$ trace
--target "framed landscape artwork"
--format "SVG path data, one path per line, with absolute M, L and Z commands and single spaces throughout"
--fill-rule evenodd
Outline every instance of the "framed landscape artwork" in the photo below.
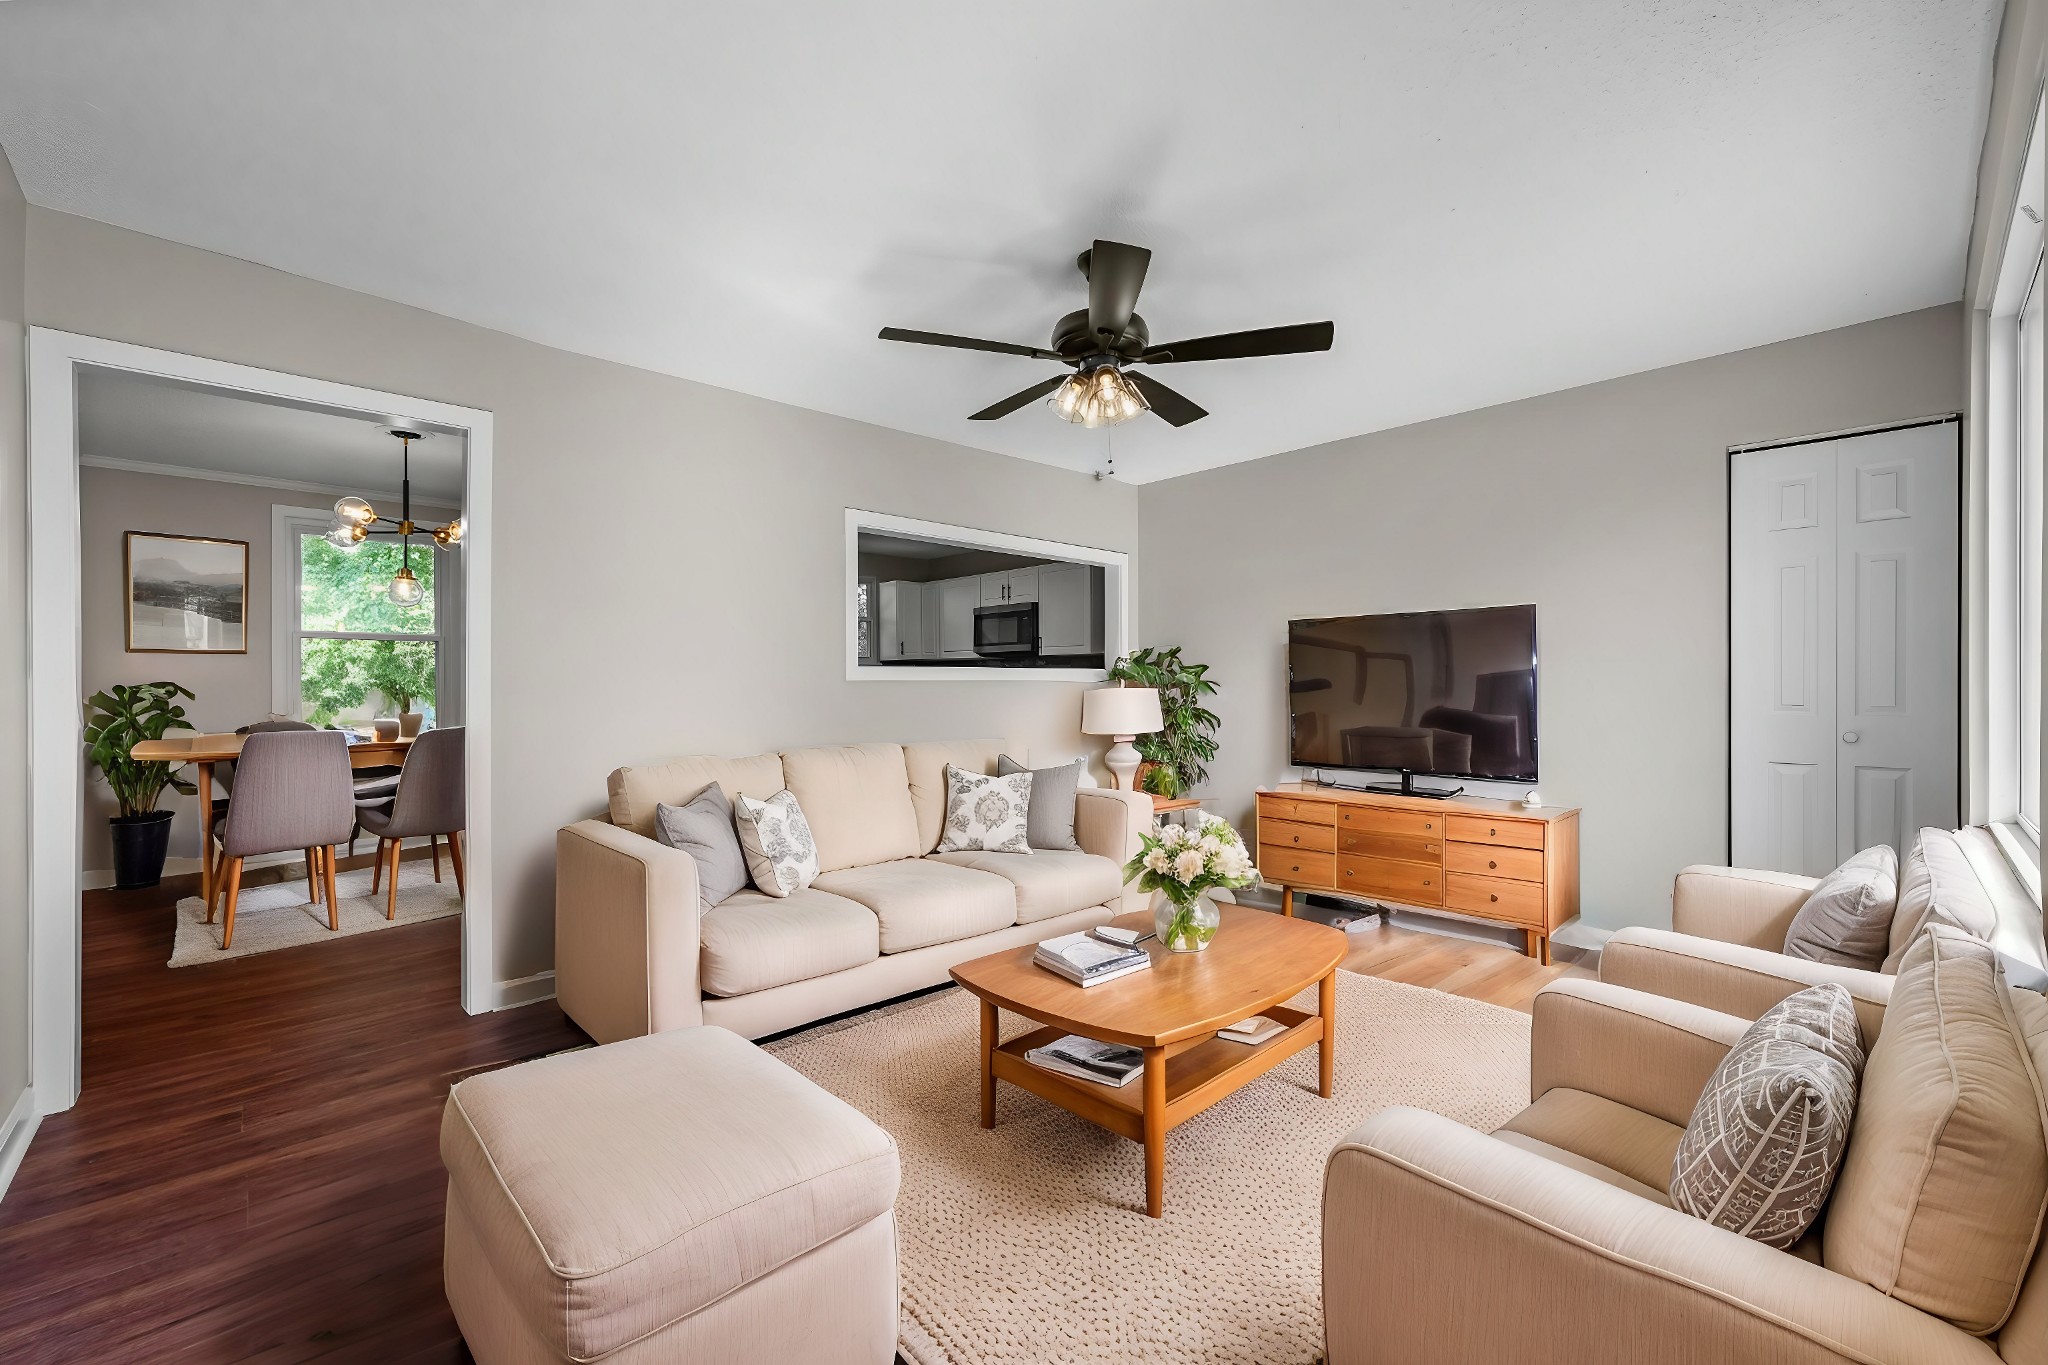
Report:
M 247 653 L 246 614 L 248 575 L 248 542 L 129 530 L 125 536 L 124 553 L 128 652 Z

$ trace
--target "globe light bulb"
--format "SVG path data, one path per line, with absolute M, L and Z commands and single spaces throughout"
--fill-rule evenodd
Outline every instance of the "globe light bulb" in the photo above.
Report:
M 376 520 L 376 514 L 373 507 L 361 497 L 347 496 L 338 500 L 334 508 L 336 517 L 339 522 L 352 523 L 366 526 Z
M 342 550 L 352 551 L 358 548 L 363 538 L 363 530 L 359 525 L 339 522 L 326 533 L 325 539 Z
M 1051 400 L 1053 408 L 1065 420 L 1091 428 L 1118 424 L 1132 419 L 1150 409 L 1144 397 L 1116 366 L 1105 364 L 1085 374 L 1075 374 L 1056 391 Z
M 433 533 L 433 539 L 436 546 L 441 549 L 451 549 L 461 542 L 466 531 L 466 519 L 458 518 L 438 528 Z
M 416 605 L 423 599 L 424 587 L 408 566 L 404 567 L 395 575 L 388 589 L 388 598 L 394 605 L 409 606 Z

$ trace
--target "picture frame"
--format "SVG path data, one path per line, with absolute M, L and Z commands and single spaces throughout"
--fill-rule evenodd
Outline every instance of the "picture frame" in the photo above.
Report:
M 124 533 L 124 582 L 127 653 L 242 654 L 248 653 L 248 541 L 132 530 Z

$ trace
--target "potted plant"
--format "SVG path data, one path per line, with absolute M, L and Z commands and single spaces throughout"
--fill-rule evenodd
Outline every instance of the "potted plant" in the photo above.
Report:
M 119 803 L 120 814 L 109 818 L 113 846 L 115 887 L 125 889 L 153 886 L 160 880 L 167 850 L 173 812 L 157 808 L 166 787 L 190 795 L 197 787 L 174 776 L 177 765 L 160 761 L 138 761 L 129 756 L 137 742 L 159 739 L 173 729 L 192 730 L 177 699 L 194 699 L 194 693 L 175 682 L 161 681 L 136 685 L 116 685 L 87 698 L 87 723 L 84 735 L 88 756 L 105 778 Z
M 1160 651 L 1144 647 L 1118 660 L 1108 675 L 1109 679 L 1157 689 L 1164 723 L 1160 731 L 1136 737 L 1135 744 L 1145 762 L 1138 775 L 1138 788 L 1171 799 L 1207 779 L 1206 763 L 1218 753 L 1214 734 L 1221 720 L 1202 705 L 1202 699 L 1215 694 L 1218 686 L 1207 678 L 1208 665 L 1185 663 L 1179 646 Z
M 1124 882 L 1137 881 L 1141 890 L 1153 892 L 1155 933 L 1171 952 L 1194 952 L 1206 949 L 1220 924 L 1220 911 L 1208 893 L 1216 889 L 1244 887 L 1259 879 L 1252 860 L 1236 832 L 1222 818 L 1201 812 L 1195 825 L 1159 824 L 1141 839 L 1141 849 L 1124 868 Z

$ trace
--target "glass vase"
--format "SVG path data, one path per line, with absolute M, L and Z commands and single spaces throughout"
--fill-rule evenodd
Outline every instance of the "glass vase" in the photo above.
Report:
M 1205 891 L 1189 899 L 1177 899 L 1164 891 L 1155 892 L 1153 907 L 1155 931 L 1161 943 L 1173 952 L 1198 952 L 1206 949 L 1215 935 L 1221 920 L 1220 908 Z

